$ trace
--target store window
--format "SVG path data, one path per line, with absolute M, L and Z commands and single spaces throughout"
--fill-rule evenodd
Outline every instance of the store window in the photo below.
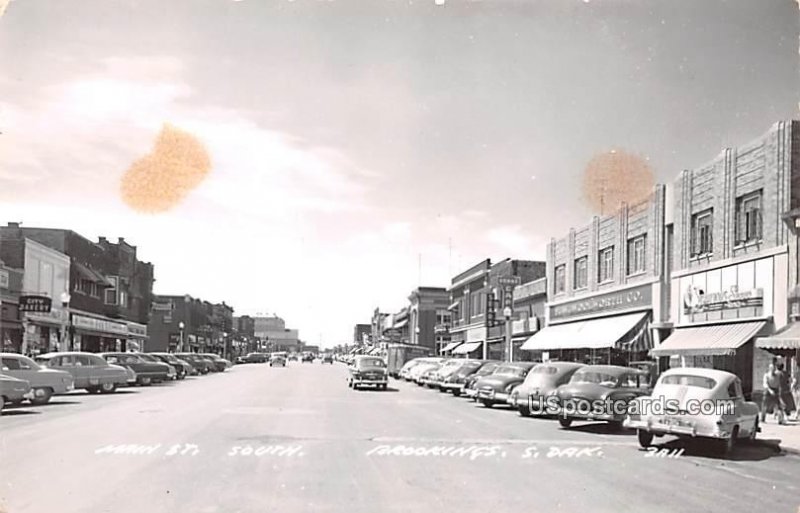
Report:
M 110 305 L 118 305 L 118 294 L 119 278 L 115 276 L 109 276 L 108 279 L 112 285 L 110 288 L 105 289 L 104 293 L 105 297 L 105 304 Z
M 736 199 L 736 213 L 735 238 L 736 244 L 741 244 L 758 241 L 762 239 L 762 216 L 761 212 L 762 198 L 762 191 L 760 190 L 753 193 L 741 196 Z
M 627 274 L 630 275 L 645 272 L 646 239 L 646 235 L 642 235 L 628 240 L 627 247 Z
M 614 277 L 614 273 L 613 269 L 614 265 L 614 246 L 601 249 L 598 256 L 598 282 L 603 283 L 613 281 Z
M 692 216 L 691 233 L 692 237 L 691 242 L 691 257 L 710 255 L 713 251 L 713 209 L 709 209 Z
M 565 265 L 561 264 L 555 268 L 555 276 L 554 293 L 557 294 L 565 292 L 566 282 Z
M 575 290 L 586 288 L 588 284 L 588 257 L 584 256 L 575 260 L 574 263 L 573 287 Z

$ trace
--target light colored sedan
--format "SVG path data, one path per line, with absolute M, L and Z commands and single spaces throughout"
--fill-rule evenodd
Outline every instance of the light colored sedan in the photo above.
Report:
M 524 382 L 513 389 L 507 401 L 512 407 L 518 410 L 521 416 L 530 416 L 534 412 L 544 410 L 543 404 L 547 397 L 553 395 L 558 387 L 569 382 L 573 374 L 585 365 L 571 362 L 548 362 L 536 365 L 527 375 Z
M 46 368 L 42 367 L 29 357 L 15 353 L 0 353 L 0 372 L 6 375 L 28 381 L 33 392 L 31 403 L 37 405 L 46 404 L 53 395 L 64 394 L 74 389 L 74 380 L 71 374 L 64 371 Z
M 651 395 L 637 398 L 624 422 L 625 427 L 637 429 L 640 446 L 645 448 L 650 446 L 654 436 L 674 435 L 683 438 L 704 438 L 713 441 L 721 453 L 729 454 L 738 439 L 755 439 L 759 430 L 758 419 L 759 409 L 755 402 L 745 401 L 740 378 L 726 371 L 704 368 L 681 368 L 668 369 L 659 377 Z
M 13 377 L 0 374 L 0 410 L 7 404 L 11 404 L 20 402 L 25 399 L 32 397 L 30 385 L 27 381 L 18 379 Z
M 75 388 L 84 388 L 90 393 L 114 393 L 118 386 L 125 386 L 129 378 L 128 372 L 121 366 L 110 364 L 100 356 L 94 353 L 78 352 L 54 352 L 37 356 L 36 361 L 40 364 L 52 369 L 62 370 L 72 374 Z

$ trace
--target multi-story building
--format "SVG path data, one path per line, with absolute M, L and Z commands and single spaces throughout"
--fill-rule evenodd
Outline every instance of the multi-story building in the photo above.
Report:
M 366 345 L 372 342 L 372 324 L 356 324 L 354 327 L 353 343 L 357 344 L 362 344 Z
M 0 257 L 4 262 L 11 276 L 21 275 L 21 283 L 17 284 L 15 279 L 9 277 L 10 294 L 6 294 L 3 301 L 4 325 L 4 342 L 11 340 L 10 350 L 33 354 L 55 350 L 69 350 L 69 291 L 70 259 L 67 255 L 29 239 L 6 233 L 0 244 Z M 51 310 L 47 312 L 20 312 L 17 300 L 20 295 L 47 296 L 51 301 Z
M 773 358 L 781 356 L 787 359 L 800 356 L 800 328 L 789 324 L 790 317 L 797 318 L 800 311 L 790 312 L 790 292 L 798 286 L 798 252 L 797 221 L 800 208 L 800 126 L 796 120 L 776 123 L 765 135 L 741 147 L 726 149 L 710 162 L 695 169 L 683 171 L 675 183 L 674 206 L 674 246 L 668 254 L 675 264 L 671 274 L 671 303 L 670 320 L 675 326 L 675 332 L 652 352 L 655 356 L 670 357 L 670 364 L 719 368 L 736 373 L 742 380 L 745 393 L 759 395 L 762 375 Z
M 297 352 L 300 344 L 298 330 L 286 328 L 285 321 L 274 314 L 273 316 L 260 316 L 254 317 L 254 332 L 256 337 L 266 342 L 271 351 L 278 351 Z
M 0 352 L 22 352 L 23 326 L 19 310 L 19 298 L 22 288 L 23 274 L 21 270 L 6 266 L 0 258 Z
M 547 281 L 545 276 L 534 280 L 523 283 L 513 289 L 513 319 L 511 323 L 513 356 L 514 360 L 528 360 L 532 357 L 530 351 L 523 351 L 521 347 L 528 339 L 539 331 L 544 326 L 546 317 L 547 289 Z
M 70 312 L 69 322 L 70 348 L 88 351 L 126 350 L 130 344 L 134 349 L 140 347 L 147 337 L 145 328 L 152 290 L 153 269 L 151 264 L 137 261 L 135 247 L 126 244 L 122 238 L 117 245 L 102 239 L 95 243 L 70 230 L 60 229 L 21 227 L 19 223 L 10 223 L 5 227 L 0 227 L 0 238 L 3 246 L 21 244 L 22 239 L 29 239 L 68 256 L 70 260 L 69 279 L 69 303 L 64 305 Z
M 451 304 L 447 307 L 452 313 L 452 321 L 450 331 L 451 342 L 442 349 L 455 355 L 465 355 L 496 359 L 507 359 L 507 348 L 505 344 L 505 323 L 497 323 L 497 303 L 504 295 L 504 285 L 500 282 L 509 278 L 515 278 L 521 283 L 544 277 L 546 267 L 545 262 L 506 259 L 493 265 L 489 258 L 466 270 L 453 278 L 449 290 Z
M 445 288 L 437 287 L 419 287 L 412 291 L 408 298 L 410 304 L 408 309 L 409 313 L 408 322 L 409 343 L 413 345 L 424 346 L 433 352 L 440 348 L 444 338 L 442 334 L 437 334 L 435 329 L 437 324 L 441 324 L 442 318 L 449 304 L 449 293 Z
M 373 313 L 370 326 L 371 326 L 370 339 L 371 344 L 376 345 L 382 342 L 387 342 L 383 339 L 383 335 L 385 328 L 386 318 L 390 315 L 387 313 L 382 313 L 379 308 L 376 308 Z
M 664 253 L 666 188 L 659 184 L 648 197 L 635 204 L 621 206 L 614 214 L 601 218 L 595 216 L 590 224 L 570 231 L 560 239 L 552 239 L 547 248 L 547 326 L 528 339 L 522 346 L 535 359 L 556 359 L 603 363 L 624 363 L 646 357 L 653 344 L 653 338 L 660 340 L 668 335 L 668 296 L 665 284 Z
M 148 330 L 150 338 L 146 347 L 148 351 L 157 352 L 207 352 L 211 345 L 210 330 L 211 322 L 210 313 L 207 302 L 188 295 L 155 295 L 153 300 Z
M 250 352 L 255 352 L 261 350 L 259 343 L 255 336 L 255 323 L 253 318 L 247 315 L 234 317 L 234 331 L 241 348 L 241 352 L 245 353 Z

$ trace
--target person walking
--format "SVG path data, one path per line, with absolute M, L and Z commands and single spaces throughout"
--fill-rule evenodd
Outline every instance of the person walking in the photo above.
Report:
M 763 382 L 764 394 L 762 404 L 761 417 L 761 421 L 765 422 L 768 413 L 775 413 L 780 424 L 785 424 L 784 414 L 781 403 L 781 375 L 777 372 L 776 363 L 770 363 L 767 371 L 764 375 Z
M 795 410 L 796 406 L 792 391 L 792 378 L 787 370 L 784 369 L 784 365 L 782 362 L 777 364 L 776 370 L 779 376 L 780 388 L 780 406 L 784 413 L 787 420 Z

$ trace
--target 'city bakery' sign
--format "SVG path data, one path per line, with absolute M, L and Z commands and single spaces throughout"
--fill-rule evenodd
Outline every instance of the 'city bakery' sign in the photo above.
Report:
M 550 320 L 559 320 L 567 318 L 585 316 L 585 315 L 639 308 L 649 308 L 652 303 L 652 285 L 648 284 L 622 290 L 597 295 L 592 297 L 550 306 Z
M 764 292 L 762 288 L 756 288 L 740 291 L 737 285 L 732 285 L 729 289 L 718 292 L 707 293 L 697 286 L 689 285 L 684 294 L 684 313 L 692 313 L 728 309 L 734 309 L 753 306 L 763 306 Z

